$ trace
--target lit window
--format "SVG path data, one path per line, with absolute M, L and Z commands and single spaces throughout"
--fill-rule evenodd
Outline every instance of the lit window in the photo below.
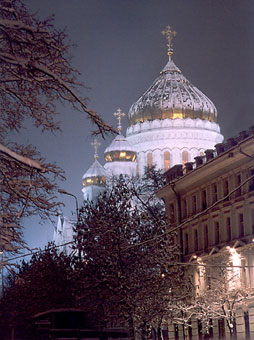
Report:
M 183 113 L 173 113 L 173 119 L 178 119 L 176 118 L 183 119 Z
M 165 153 L 164 151 L 164 170 L 167 171 L 170 167 L 170 154 L 167 150 Z

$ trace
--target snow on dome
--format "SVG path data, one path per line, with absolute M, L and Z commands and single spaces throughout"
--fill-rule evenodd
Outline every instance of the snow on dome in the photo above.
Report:
M 107 147 L 104 153 L 105 158 L 106 162 L 122 161 L 127 162 L 134 162 L 136 159 L 136 152 L 127 140 L 123 135 L 119 134 L 114 139 L 111 144 Z
M 90 185 L 104 186 L 106 182 L 106 172 L 103 166 L 99 163 L 97 159 L 96 158 L 94 162 L 91 166 L 85 173 L 82 178 L 83 187 L 84 186 L 92 186 Z
M 139 122 L 152 121 L 158 119 L 175 119 L 177 118 L 184 119 L 188 118 L 206 120 L 213 122 L 217 122 L 217 111 L 215 106 L 210 99 L 188 81 L 183 75 L 181 71 L 174 63 L 169 55 L 169 61 L 161 72 L 159 76 L 150 87 L 131 107 L 128 114 L 129 125 L 133 125 Z

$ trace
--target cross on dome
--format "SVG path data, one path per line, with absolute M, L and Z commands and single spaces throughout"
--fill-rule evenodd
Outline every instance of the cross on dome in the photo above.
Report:
M 121 120 L 123 116 L 124 118 L 125 114 L 123 111 L 122 113 L 120 107 L 117 111 L 117 112 L 114 113 L 114 116 L 117 117 L 118 122 L 118 126 L 117 129 L 120 135 L 122 129 Z
M 170 57 L 173 53 L 172 44 L 172 40 L 175 35 L 176 37 L 176 31 L 173 31 L 169 25 L 161 32 L 162 34 L 162 35 L 166 36 L 167 41 L 168 41 L 167 45 L 168 49 L 168 54 Z
M 98 159 L 99 158 L 98 153 L 98 147 L 102 144 L 95 138 L 93 142 L 92 141 L 91 146 L 93 146 L 95 151 L 94 156 L 95 159 Z

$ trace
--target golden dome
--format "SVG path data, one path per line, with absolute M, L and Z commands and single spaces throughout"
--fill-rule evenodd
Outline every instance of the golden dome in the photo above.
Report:
M 106 162 L 112 162 L 116 161 L 125 162 L 132 162 L 136 160 L 136 153 L 125 137 L 119 133 L 112 142 L 109 147 L 107 147 L 104 153 L 104 155 Z
M 217 111 L 215 106 L 210 99 L 194 86 L 185 78 L 180 70 L 174 63 L 169 55 L 169 61 L 161 72 L 159 76 L 152 85 L 131 107 L 128 116 L 130 126 L 137 123 L 159 119 L 174 119 L 178 118 L 183 119 L 189 118 L 207 120 L 213 122 L 217 122 Z

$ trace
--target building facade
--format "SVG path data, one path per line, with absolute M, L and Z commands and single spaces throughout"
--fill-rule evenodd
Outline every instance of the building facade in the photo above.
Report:
M 225 311 L 224 318 L 222 313 L 218 319 L 213 320 L 213 326 L 210 332 L 214 338 L 223 338 L 229 335 L 229 328 L 227 324 L 228 317 L 226 312 L 232 312 L 232 331 L 238 334 L 239 339 L 254 338 L 254 301 L 251 297 L 254 289 L 254 140 L 254 128 L 250 127 L 249 131 L 242 131 L 237 138 L 230 138 L 224 143 L 217 144 L 214 150 L 206 150 L 205 155 L 196 157 L 194 162 L 189 162 L 184 165 L 176 165 L 165 173 L 167 181 L 166 186 L 159 190 L 158 195 L 164 199 L 170 227 L 177 228 L 177 241 L 180 247 L 182 256 L 181 260 L 186 264 L 186 271 L 192 274 L 195 295 L 199 296 L 210 290 L 215 297 L 218 293 L 218 302 L 224 290 L 227 298 L 233 300 L 230 296 L 230 291 L 245 295 L 246 298 L 242 297 L 242 304 L 235 300 L 235 306 L 229 306 L 232 310 Z M 193 320 L 192 325 L 192 339 L 199 339 L 202 333 L 198 320 Z M 221 271 L 224 271 L 223 279 L 219 280 Z M 172 331 L 172 338 L 175 338 Z

